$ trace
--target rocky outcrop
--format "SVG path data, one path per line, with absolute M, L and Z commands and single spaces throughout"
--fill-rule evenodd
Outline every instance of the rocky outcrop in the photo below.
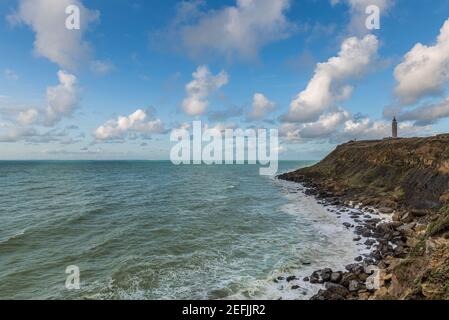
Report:
M 391 216 L 392 223 L 372 224 L 372 229 L 367 218 L 364 227 L 356 227 L 355 234 L 362 236 L 374 236 L 379 242 L 372 254 L 373 262 L 380 267 L 380 290 L 366 290 L 363 280 L 369 277 L 369 273 L 363 271 L 364 263 L 355 264 L 353 268 L 339 273 L 327 269 L 319 270 L 310 277 L 311 281 L 327 284 L 313 299 L 449 299 L 449 135 L 440 135 L 434 137 L 351 142 L 339 146 L 325 159 L 314 166 L 281 175 L 278 178 L 301 183 L 307 189 L 307 193 L 334 204 L 357 204 L 357 207 L 374 208 L 379 212 Z M 394 249 L 389 243 L 394 243 Z

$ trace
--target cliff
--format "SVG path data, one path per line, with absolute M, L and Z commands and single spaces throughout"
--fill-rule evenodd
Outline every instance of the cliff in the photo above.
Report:
M 425 138 L 389 139 L 378 141 L 349 142 L 339 146 L 321 162 L 313 166 L 282 175 L 278 178 L 301 183 L 314 190 L 314 194 L 320 198 L 339 199 L 338 202 L 354 202 L 363 207 L 373 207 L 384 213 L 392 214 L 391 230 L 399 230 L 406 235 L 407 255 L 398 257 L 384 257 L 380 265 L 383 269 L 383 287 L 369 298 L 384 299 L 388 298 L 401 299 L 449 299 L 449 219 L 449 134 Z
M 433 209 L 441 207 L 449 198 L 449 135 L 441 135 L 434 137 L 425 138 L 391 139 L 379 141 L 370 141 L 350 142 L 339 146 L 322 161 L 314 166 L 298 170 L 281 176 L 284 180 L 299 181 L 307 180 L 321 187 L 322 190 L 348 196 L 361 198 L 368 195 L 372 202 L 384 202 L 393 201 L 396 207 L 411 209 Z

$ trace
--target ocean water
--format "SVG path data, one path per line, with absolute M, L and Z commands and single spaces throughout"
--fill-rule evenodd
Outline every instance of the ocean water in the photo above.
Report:
M 260 175 L 257 166 L 247 165 L 205 166 L 175 166 L 168 162 L 135 161 L 111 162 L 42 162 L 0 162 L 0 299 L 280 299 L 307 299 L 320 288 L 298 280 L 290 283 L 272 281 L 278 277 L 292 275 L 301 278 L 322 267 L 340 268 L 351 262 L 358 252 L 351 235 L 342 225 L 340 221 L 312 198 L 301 193 L 295 184 Z M 80 268 L 81 290 L 66 290 L 66 266 L 75 265 Z M 310 162 L 280 162 L 279 173 L 310 165 Z M 291 289 L 292 284 L 298 285 L 300 289 Z

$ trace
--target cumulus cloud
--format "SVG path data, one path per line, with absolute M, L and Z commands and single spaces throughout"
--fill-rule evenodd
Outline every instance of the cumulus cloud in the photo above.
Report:
M 394 5 L 395 0 L 330 0 L 332 5 L 338 5 L 336 4 L 344 3 L 348 5 L 350 10 L 350 22 L 348 26 L 348 30 L 351 34 L 362 35 L 370 32 L 371 30 L 367 29 L 365 23 L 368 16 L 366 13 L 366 7 L 373 5 L 377 6 L 380 10 L 381 16 L 387 13 L 390 8 Z
M 395 89 L 395 93 L 403 104 L 411 104 L 416 102 L 426 96 L 441 93 L 445 84 L 449 79 L 449 19 L 447 19 L 441 29 L 436 44 L 432 46 L 428 46 L 418 43 L 406 54 L 402 62 L 396 68 L 394 74 L 398 83 Z
M 133 136 L 136 134 L 144 135 L 158 133 L 165 133 L 164 123 L 159 119 L 147 119 L 148 117 L 147 112 L 141 109 L 138 110 L 128 116 L 120 116 L 115 120 L 110 120 L 95 130 L 94 135 L 97 140 L 120 140 L 125 138 L 128 136 Z
M 185 113 L 191 116 L 200 115 L 205 112 L 209 104 L 207 98 L 220 88 L 228 83 L 228 75 L 225 71 L 221 71 L 218 75 L 213 75 L 210 71 L 207 66 L 199 66 L 196 71 L 192 74 L 193 80 L 186 85 L 187 97 L 183 100 L 182 106 Z
M 273 41 L 285 38 L 289 33 L 292 27 L 285 14 L 289 8 L 290 0 L 236 0 L 236 4 L 216 10 L 203 11 L 201 7 L 204 3 L 203 1 L 185 2 L 178 7 L 178 14 L 171 26 L 171 32 L 174 36 L 177 44 L 181 45 L 192 56 L 196 56 L 214 53 L 230 58 L 235 55 L 242 59 L 254 58 L 260 48 Z
M 335 107 L 336 103 L 346 100 L 352 95 L 353 87 L 347 83 L 352 79 L 359 77 L 365 73 L 372 65 L 376 57 L 379 44 L 378 39 L 373 35 L 367 35 L 363 38 L 351 37 L 343 41 L 338 56 L 332 57 L 326 62 L 317 64 L 314 75 L 308 84 L 305 90 L 299 93 L 291 103 L 289 111 L 282 119 L 287 122 L 298 122 L 302 123 L 313 122 L 317 120 L 324 113 Z
M 269 112 L 271 112 L 276 109 L 276 104 L 268 99 L 266 96 L 261 93 L 255 93 L 253 97 L 252 108 L 251 112 L 248 114 L 248 118 L 254 120 L 261 119 L 266 116 Z
M 77 107 L 80 99 L 76 76 L 62 70 L 60 70 L 57 75 L 58 75 L 59 84 L 47 88 L 46 95 L 46 108 L 25 108 L 21 107 L 16 108 L 12 107 L 5 110 L 9 116 L 15 117 L 14 122 L 20 126 L 38 125 L 50 127 L 60 122 L 63 118 L 71 116 Z
M 337 111 L 326 113 L 321 115 L 317 121 L 302 124 L 296 123 L 285 123 L 281 125 L 280 131 L 280 135 L 288 140 L 322 139 L 328 138 L 334 133 L 341 128 L 344 122 L 350 118 L 349 112 L 342 110 L 335 110 Z
M 59 85 L 47 88 L 47 106 L 45 114 L 45 125 L 52 125 L 60 121 L 63 117 L 70 116 L 78 105 L 79 99 L 79 91 L 77 85 L 77 78 L 73 75 L 61 70 L 58 73 Z
M 83 62 L 88 59 L 91 53 L 91 48 L 88 42 L 84 41 L 84 35 L 91 23 L 98 20 L 100 12 L 87 9 L 80 0 L 20 0 L 19 5 L 16 12 L 8 16 L 8 21 L 12 24 L 27 24 L 35 33 L 34 51 L 37 55 L 44 57 L 64 68 L 73 70 Z M 64 12 L 69 5 L 75 5 L 79 7 L 80 11 L 81 23 L 80 30 L 68 30 L 65 26 L 68 15 Z

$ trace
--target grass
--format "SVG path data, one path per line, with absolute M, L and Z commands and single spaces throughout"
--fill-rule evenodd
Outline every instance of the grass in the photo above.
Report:
M 443 233 L 449 230 L 449 204 L 446 204 L 445 206 L 440 209 L 440 217 L 434 222 L 430 224 L 427 230 L 427 235 L 432 236 L 438 235 Z

